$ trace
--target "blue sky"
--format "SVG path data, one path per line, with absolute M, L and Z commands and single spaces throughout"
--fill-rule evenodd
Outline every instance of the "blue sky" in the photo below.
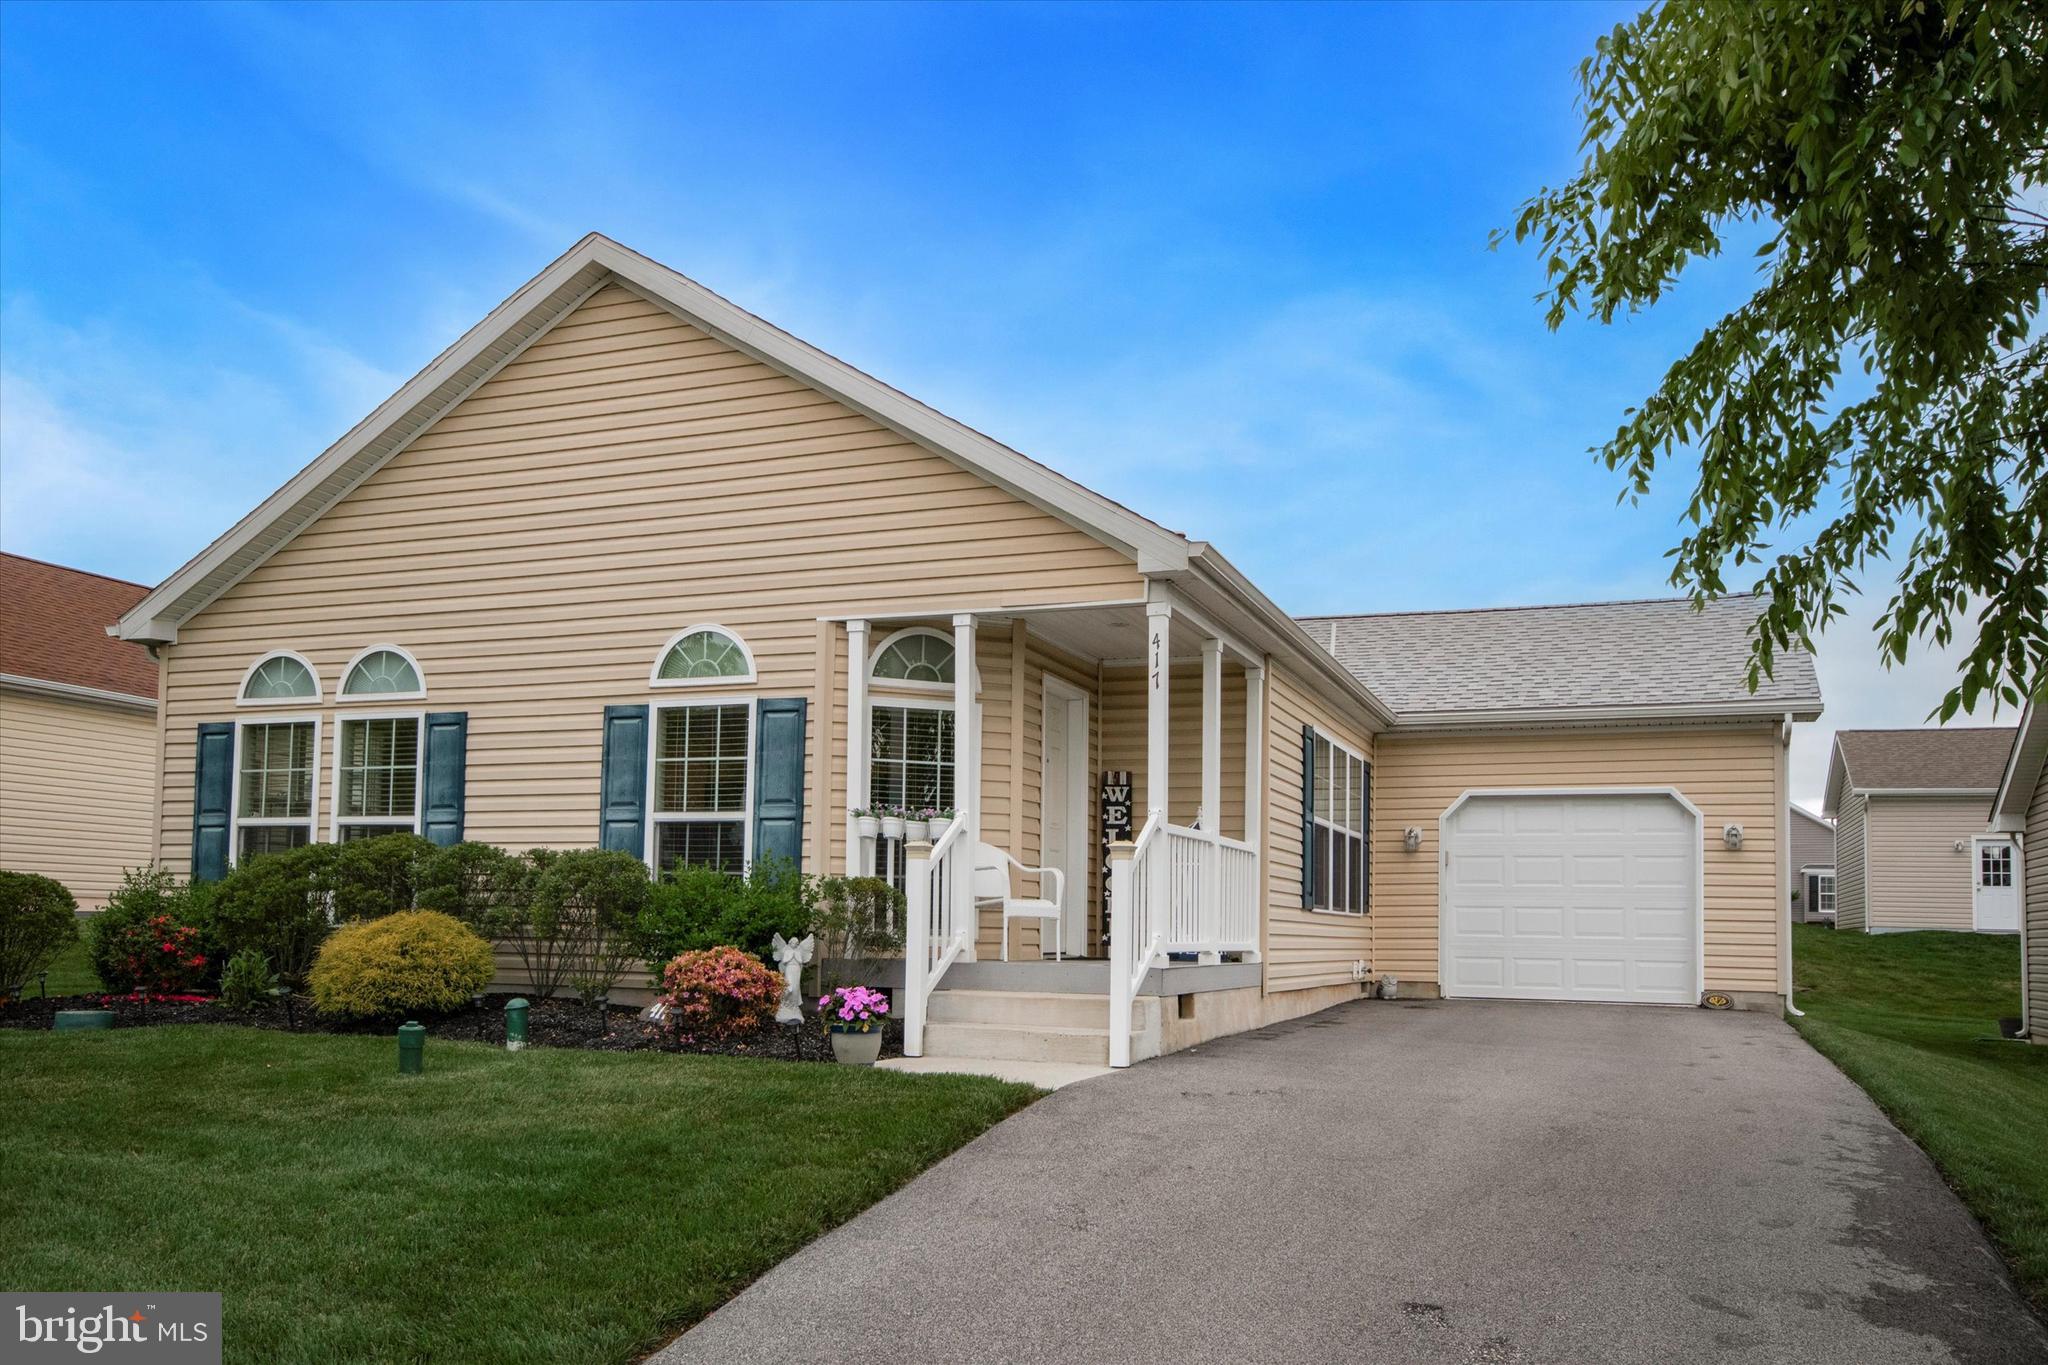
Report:
M 1575 166 L 1574 65 L 1633 6 L 886 6 L 146 7 L 7 5 L 0 43 L 0 542 L 18 552 L 152 582 L 202 547 L 579 235 L 601 229 L 872 373 L 1169 524 L 1217 543 L 1285 606 L 1304 613 L 1663 595 L 1685 480 L 1632 507 L 1587 452 L 1749 280 L 1747 254 L 1703 268 L 1653 312 L 1616 327 L 1543 327 L 1535 253 L 1486 245 L 1522 199 Z M 1947 683 L 1941 656 L 1884 674 L 1865 629 L 1873 609 L 1821 645 L 1831 723 L 1917 725 Z M 1796 746 L 1795 795 L 1817 802 L 1826 740 L 1817 732 Z

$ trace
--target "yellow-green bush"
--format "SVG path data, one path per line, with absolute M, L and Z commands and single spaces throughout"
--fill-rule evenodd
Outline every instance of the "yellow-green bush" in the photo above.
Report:
M 487 987 L 495 970 L 490 944 L 454 918 L 437 912 L 413 910 L 340 927 L 322 944 L 308 980 L 316 1006 L 324 1013 L 347 1017 L 370 1018 L 456 1009 Z

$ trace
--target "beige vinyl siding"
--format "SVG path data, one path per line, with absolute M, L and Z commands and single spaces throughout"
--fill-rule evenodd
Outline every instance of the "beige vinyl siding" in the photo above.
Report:
M 2035 786 L 2028 806 L 2022 863 L 2024 874 L 2024 952 L 2022 971 L 2030 1038 L 2037 1044 L 2048 1044 L 2048 767 L 2044 769 Z
M 1850 791 L 1842 800 L 1837 817 L 1835 846 L 1837 929 L 1866 930 L 1866 895 L 1865 874 L 1867 865 L 1866 832 L 1868 801 L 1861 793 Z
M 20 692 L 0 689 L 0 868 L 49 876 L 66 885 L 83 909 L 100 909 L 126 869 L 145 865 L 151 861 L 157 755 L 157 721 L 154 712 Z
M 694 328 L 625 288 L 600 290 L 247 577 L 185 623 L 169 652 L 162 858 L 182 870 L 188 861 L 195 725 L 262 714 L 233 704 L 244 669 L 267 649 L 295 648 L 319 667 L 330 722 L 341 668 L 362 646 L 387 641 L 409 648 L 426 673 L 429 699 L 402 706 L 469 713 L 467 835 L 510 847 L 590 845 L 596 839 L 602 708 L 609 702 L 818 695 L 819 617 L 937 607 L 947 610 L 1141 598 L 1143 585 L 1130 558 Z M 677 629 L 709 620 L 737 631 L 754 654 L 759 681 L 743 688 L 652 689 L 647 681 L 658 649 Z M 833 630 L 834 750 L 844 755 L 844 631 Z M 320 834 L 326 836 L 335 726 L 322 726 Z M 984 683 L 1000 687 L 1002 635 L 985 631 Z M 807 751 L 815 773 L 823 727 L 813 715 Z M 806 820 L 843 820 L 843 802 Z M 843 793 L 843 758 L 829 784 Z
M 1335 711 L 1282 663 L 1269 668 L 1265 790 L 1268 836 L 1264 846 L 1267 899 L 1265 974 L 1267 991 L 1277 992 L 1351 983 L 1353 964 L 1362 960 L 1381 968 L 1376 952 L 1384 894 L 1381 876 L 1386 863 L 1373 832 L 1385 829 L 1384 782 L 1374 736 L 1359 723 Z M 1363 756 L 1372 766 L 1367 839 L 1369 914 L 1364 916 L 1312 911 L 1302 907 L 1303 726 L 1312 726 Z
M 1381 737 L 1374 819 L 1376 969 L 1425 983 L 1438 981 L 1439 855 L 1438 818 L 1463 792 L 1477 789 L 1644 787 L 1674 787 L 1703 812 L 1704 976 L 1708 989 L 1780 993 L 1778 964 L 1785 890 L 1779 834 L 1779 743 L 1775 725 L 1628 731 L 1593 730 L 1513 735 Z M 1741 850 L 1726 849 L 1721 832 L 1728 823 L 1740 823 L 1746 832 Z M 1421 847 L 1412 853 L 1402 847 L 1402 830 L 1410 825 L 1421 829 Z
M 1985 833 L 1990 794 L 1967 796 L 1894 796 L 1874 793 L 1867 796 L 1868 884 L 1865 891 L 1869 929 L 1973 929 L 1973 867 L 1970 838 Z

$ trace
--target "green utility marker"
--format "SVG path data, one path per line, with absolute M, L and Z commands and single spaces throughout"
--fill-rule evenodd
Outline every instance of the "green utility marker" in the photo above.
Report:
M 423 1058 L 426 1033 L 424 1026 L 415 1021 L 409 1021 L 398 1029 L 398 1070 L 401 1075 L 416 1075 L 423 1073 Z
M 505 1030 L 506 1048 L 510 1051 L 522 1050 L 526 1045 L 528 1033 L 528 1018 L 529 1002 L 523 998 L 514 998 L 505 1005 Z

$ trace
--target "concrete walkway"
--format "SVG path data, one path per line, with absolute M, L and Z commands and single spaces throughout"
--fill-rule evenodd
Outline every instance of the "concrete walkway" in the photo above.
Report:
M 654 1359 L 677 1362 L 1247 1362 L 1776 1362 L 2037 1364 L 2048 1359 L 2048 1334 L 2018 1299 L 1991 1247 L 1924 1157 L 1842 1075 L 1772 1016 L 1629 1007 L 1362 1002 L 1068 1087 L 999 1126 L 898 1193 L 787 1261 Z

